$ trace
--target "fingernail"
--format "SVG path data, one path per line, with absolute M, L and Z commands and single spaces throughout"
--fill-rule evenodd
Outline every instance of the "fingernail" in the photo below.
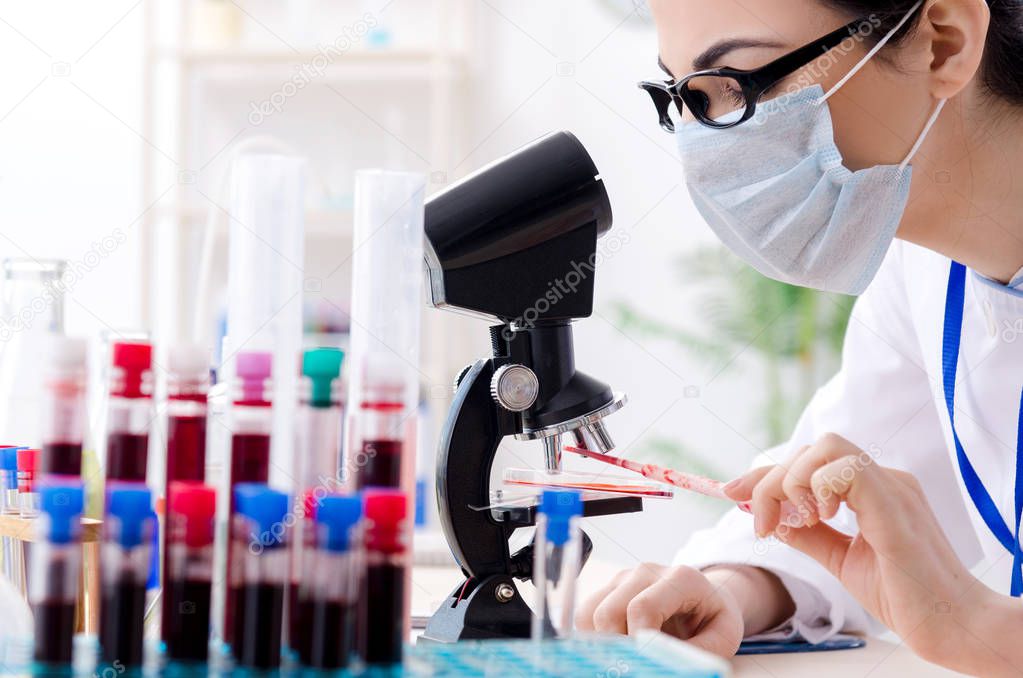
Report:
M 722 486 L 722 491 L 726 493 L 736 489 L 741 486 L 742 481 L 741 477 L 733 480 L 729 482 Z

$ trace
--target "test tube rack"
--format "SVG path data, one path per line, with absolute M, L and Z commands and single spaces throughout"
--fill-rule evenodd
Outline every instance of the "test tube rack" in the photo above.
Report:
M 99 570 L 99 555 L 102 530 L 102 521 L 83 517 L 81 536 L 82 560 L 82 571 L 80 577 L 78 600 L 76 608 L 76 633 L 95 633 L 98 628 L 100 579 Z M 0 514 L 0 537 L 10 539 L 12 547 L 10 552 L 13 558 L 20 562 L 21 571 L 24 572 L 27 561 L 28 544 L 37 541 L 36 518 Z M 24 578 L 19 582 L 15 582 L 23 595 L 27 595 Z M 5 563 L 4 568 L 6 572 L 9 564 Z

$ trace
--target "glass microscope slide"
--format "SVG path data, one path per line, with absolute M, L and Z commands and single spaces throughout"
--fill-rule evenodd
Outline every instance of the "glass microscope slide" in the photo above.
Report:
M 536 487 L 572 489 L 612 494 L 659 498 L 672 498 L 673 490 L 657 482 L 648 482 L 627 477 L 615 476 L 599 473 L 551 472 L 543 470 L 509 468 L 504 471 L 503 482 L 509 485 Z

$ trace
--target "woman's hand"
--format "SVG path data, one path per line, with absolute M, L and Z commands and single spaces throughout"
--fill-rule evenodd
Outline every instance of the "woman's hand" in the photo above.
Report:
M 911 474 L 878 466 L 872 457 L 838 435 L 827 435 L 813 445 L 802 448 L 786 465 L 756 469 L 724 488 L 733 501 L 751 501 L 758 536 L 775 535 L 782 541 L 810 555 L 826 567 L 867 610 L 902 637 L 915 652 L 932 661 L 959 670 L 994 675 L 1010 669 L 1015 676 L 1023 665 L 1018 641 L 1010 638 L 1006 620 L 1014 638 L 1023 626 L 1023 612 L 1005 606 L 1008 597 L 999 596 L 975 579 L 959 560 L 932 511 L 918 482 Z M 851 538 L 820 521 L 833 518 L 843 502 L 856 514 L 860 532 Z M 783 501 L 796 506 L 806 526 L 787 525 L 780 520 Z M 1019 657 L 1020 663 L 1006 661 L 1007 657 Z
M 647 564 L 620 573 L 578 608 L 575 623 L 580 630 L 606 633 L 633 634 L 641 630 L 660 630 L 723 657 L 734 655 L 743 637 L 773 627 L 793 614 L 793 604 L 783 586 L 773 575 L 753 567 L 719 566 L 703 572 L 690 568 Z

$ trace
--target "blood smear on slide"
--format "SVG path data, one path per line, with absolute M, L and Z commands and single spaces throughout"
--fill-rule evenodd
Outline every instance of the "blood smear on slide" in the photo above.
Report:
M 556 488 L 656 498 L 670 498 L 674 495 L 671 489 L 652 483 L 637 483 L 628 479 L 621 479 L 613 477 L 588 477 L 577 474 L 552 474 L 539 471 L 523 469 L 507 469 L 504 473 L 503 481 L 508 484 L 522 486 Z

